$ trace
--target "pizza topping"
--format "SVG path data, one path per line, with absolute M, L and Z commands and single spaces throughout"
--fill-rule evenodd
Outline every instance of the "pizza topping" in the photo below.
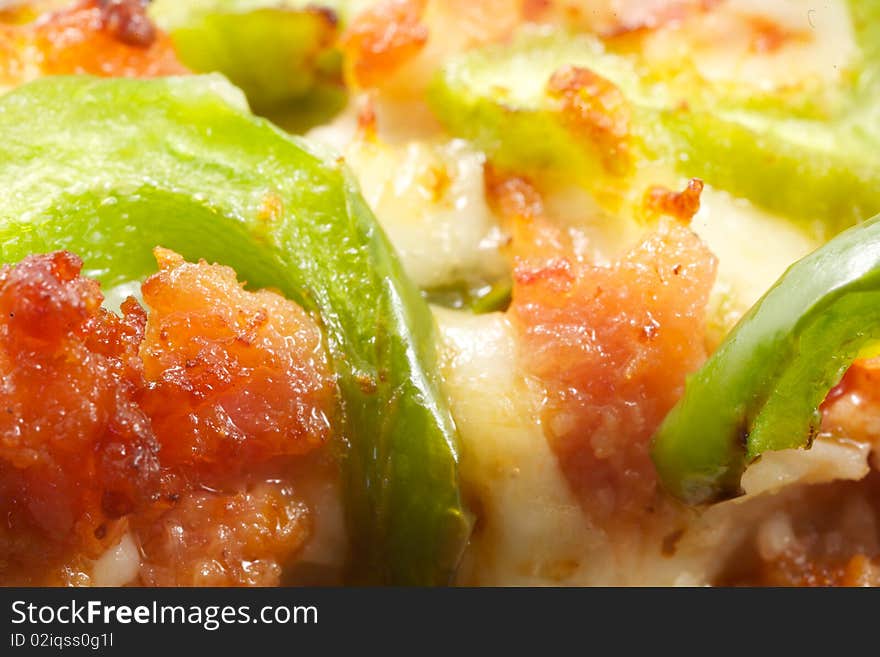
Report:
M 342 46 L 347 55 L 353 81 L 363 87 L 374 86 L 418 54 L 427 43 L 429 31 L 422 21 L 427 0 L 383 0 L 355 18 L 342 39 Z
M 310 510 L 298 496 L 294 487 L 269 480 L 228 493 L 203 490 L 190 490 L 165 512 L 158 515 L 151 514 L 137 524 L 144 558 L 140 580 L 147 586 L 275 586 L 281 581 L 283 561 L 304 545 L 311 531 Z
M 285 480 L 285 458 L 316 450 L 328 440 L 335 392 L 318 327 L 301 308 L 271 291 L 245 292 L 231 269 L 205 263 L 189 264 L 171 251 L 157 250 L 161 271 L 142 285 L 150 316 L 131 298 L 123 304 L 121 317 L 100 307 L 103 299 L 97 283 L 80 275 L 82 261 L 66 252 L 31 257 L 0 270 L 0 366 L 4 382 L 0 392 L 0 510 L 7 520 L 0 534 L 0 577 L 6 582 L 30 572 L 38 583 L 41 564 L 69 564 L 96 558 L 131 526 L 144 530 L 143 520 L 199 525 L 186 540 L 195 545 L 208 533 L 228 561 L 213 583 L 247 583 L 239 571 L 243 562 L 261 558 L 276 582 L 282 562 L 306 539 L 308 510 L 288 488 L 258 485 L 259 494 L 240 489 L 241 473 L 264 470 L 272 480 Z M 154 568 L 176 568 L 177 550 L 170 564 L 157 557 Z M 216 500 L 205 496 L 203 486 L 219 492 Z M 156 541 L 136 532 L 139 541 Z
M 876 217 L 845 232 L 791 266 L 741 320 L 698 373 L 689 379 L 684 396 L 665 419 L 655 438 L 652 454 L 668 491 L 689 502 L 702 503 L 740 494 L 740 479 L 746 466 L 765 452 L 809 446 L 821 429 L 820 406 L 864 347 L 871 345 L 878 333 L 877 297 L 880 286 L 880 217 Z
M 157 37 L 157 30 L 145 12 L 146 2 L 142 0 L 100 0 L 100 5 L 105 28 L 119 40 L 128 45 L 147 48 L 155 42 Z
M 629 137 L 631 113 L 626 99 L 620 89 L 610 81 L 587 68 L 567 65 L 559 69 L 549 78 L 547 89 L 549 94 L 560 101 L 563 116 L 577 134 L 582 134 L 587 141 L 597 144 L 601 151 L 604 164 L 610 171 L 617 172 L 626 170 L 629 160 L 629 148 L 627 142 Z
M 33 59 L 33 66 L 46 75 L 85 73 L 104 76 L 148 77 L 186 73 L 187 69 L 178 61 L 171 43 L 165 35 L 156 31 L 138 0 L 113 1 L 93 0 L 81 0 L 71 7 L 47 14 L 32 23 L 19 26 L 0 27 L 0 41 L 17 42 L 25 60 Z
M 681 192 L 674 192 L 662 186 L 652 186 L 646 193 L 644 200 L 644 205 L 647 212 L 652 215 L 663 215 L 673 217 L 684 223 L 688 224 L 700 209 L 700 198 L 704 185 L 701 180 L 694 178 L 689 181 L 685 189 Z
M 639 514 L 652 506 L 656 492 L 656 478 L 649 454 L 649 438 L 684 389 L 685 377 L 700 366 L 706 356 L 703 338 L 704 317 L 715 270 L 715 259 L 687 227 L 669 221 L 610 266 L 597 266 L 579 257 L 564 235 L 534 219 L 523 223 L 514 239 L 519 254 L 515 265 L 512 315 L 520 330 L 523 359 L 526 369 L 547 387 L 545 427 L 567 477 L 590 515 L 603 522 Z

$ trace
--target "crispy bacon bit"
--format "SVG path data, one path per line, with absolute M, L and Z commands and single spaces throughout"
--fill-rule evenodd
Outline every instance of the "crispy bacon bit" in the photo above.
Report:
M 141 577 L 144 584 L 150 586 L 270 586 L 279 584 L 284 556 L 293 555 L 308 538 L 310 521 L 308 509 L 290 488 L 274 482 L 265 482 L 249 490 L 232 493 L 194 491 L 184 495 L 176 505 L 156 519 L 150 518 L 140 529 L 141 546 L 146 558 Z
M 292 459 L 323 445 L 331 432 L 327 415 L 334 402 L 334 387 L 317 325 L 300 307 L 270 291 L 245 292 L 228 267 L 188 263 L 171 251 L 157 250 L 161 271 L 143 284 L 143 296 L 152 311 L 150 318 L 132 298 L 122 305 L 122 318 L 104 309 L 98 283 L 80 276 L 82 261 L 67 252 L 32 257 L 0 271 L 0 510 L 0 583 L 73 583 L 88 570 L 89 564 L 128 531 L 145 532 L 154 520 L 196 527 L 191 543 L 175 547 L 175 558 L 162 561 L 168 547 L 156 548 L 149 581 L 166 581 L 159 570 L 189 563 L 179 575 L 195 578 L 195 552 L 222 562 L 223 568 L 213 572 L 211 583 L 277 583 L 281 564 L 308 534 L 306 511 L 287 488 L 241 481 L 243 470 L 266 472 L 264 480 L 284 481 Z M 216 492 L 217 498 L 202 495 L 205 486 Z M 211 535 L 215 543 L 198 542 Z
M 148 77 L 188 73 L 177 58 L 169 38 L 155 29 L 138 0 L 82 0 L 68 8 L 45 14 L 33 22 L 20 25 L 0 25 L 0 84 L 20 84 L 41 75 L 84 73 L 103 76 Z
M 376 86 L 419 53 L 428 41 L 428 30 L 422 21 L 427 0 L 384 0 L 355 17 L 342 39 L 342 47 L 350 66 L 350 76 L 355 83 L 362 87 Z
M 143 298 L 150 312 L 140 352 L 149 386 L 142 400 L 161 445 L 164 465 L 207 470 L 221 469 L 225 474 L 277 456 L 302 454 L 321 446 L 330 436 L 330 422 L 323 409 L 332 406 L 333 389 L 318 327 L 302 308 L 271 291 L 245 292 L 231 268 L 214 265 L 185 263 L 181 256 L 164 249 L 155 249 L 161 271 L 143 282 Z
M 0 553 L 0 561 L 40 564 L 73 544 L 88 557 L 96 557 L 106 545 L 97 529 L 107 524 L 146 501 L 145 492 L 156 484 L 158 446 L 151 432 L 149 420 L 135 401 L 144 381 L 136 352 L 144 329 L 144 314 L 136 305 L 125 305 L 122 319 L 100 308 L 102 297 L 96 283 L 79 277 L 82 261 L 70 254 L 62 252 L 47 256 L 31 256 L 15 267 L 4 267 L 0 273 L 0 377 L 0 513 L 6 520 L 0 529 L 0 551 L 8 547 L 9 535 L 44 535 L 48 540 L 29 547 L 27 553 Z
M 553 73 L 547 85 L 548 96 L 559 101 L 558 108 L 574 133 L 594 144 L 600 150 L 605 168 L 612 173 L 624 173 L 631 165 L 629 144 L 631 111 L 624 95 L 619 88 L 610 81 L 587 68 L 567 65 Z
M 686 188 L 681 192 L 674 192 L 662 186 L 653 186 L 646 192 L 643 204 L 646 211 L 653 216 L 663 215 L 675 218 L 683 223 L 688 224 L 700 209 L 700 198 L 704 185 L 702 180 L 694 178 L 689 181 Z
M 548 438 L 571 485 L 594 521 L 607 524 L 632 518 L 650 507 L 656 496 L 655 472 L 649 456 L 649 439 L 667 411 L 681 395 L 686 375 L 698 368 L 706 356 L 702 334 L 706 305 L 715 274 L 716 259 L 687 227 L 675 222 L 663 222 L 660 228 L 609 268 L 579 262 L 562 233 L 539 220 L 521 221 L 514 237 L 515 257 L 513 301 L 510 312 L 520 332 L 521 351 L 526 369 L 546 385 L 547 403 L 544 416 Z
M 367 140 L 376 140 L 378 125 L 374 99 L 372 94 L 368 94 L 363 100 L 359 108 L 357 119 L 357 123 L 359 132 L 362 137 Z

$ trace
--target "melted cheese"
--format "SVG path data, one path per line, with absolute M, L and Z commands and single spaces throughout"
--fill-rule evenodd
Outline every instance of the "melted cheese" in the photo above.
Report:
M 357 130 L 350 114 L 343 117 L 333 125 L 313 131 L 311 137 L 341 151 L 360 183 L 363 194 L 396 248 L 410 277 L 423 289 L 496 280 L 505 274 L 507 265 L 499 250 L 509 240 L 486 202 L 483 173 L 486 157 L 462 140 L 429 138 L 418 140 L 408 138 L 414 127 L 395 120 L 400 108 L 384 105 L 378 114 L 379 135 L 365 136 Z
M 829 83 L 839 80 L 858 54 L 846 0 L 781 0 L 773 3 L 762 0 L 726 0 L 714 10 L 685 21 L 679 29 L 659 32 L 645 47 L 645 56 L 669 59 L 681 55 L 689 59 L 706 79 L 718 82 L 729 82 L 768 91 L 813 82 Z
M 740 318 L 772 285 L 790 265 L 820 246 L 818 242 L 787 220 L 762 211 L 743 199 L 737 199 L 706 186 L 701 197 L 701 209 L 693 219 L 692 227 L 718 259 L 718 273 L 710 305 L 710 337 L 714 343 L 719 342 Z

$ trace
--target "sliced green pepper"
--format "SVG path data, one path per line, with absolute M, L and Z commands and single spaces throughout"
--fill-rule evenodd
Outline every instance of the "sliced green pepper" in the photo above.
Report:
M 845 232 L 792 266 L 741 320 L 704 366 L 687 381 L 684 396 L 667 416 L 653 439 L 653 456 L 660 478 L 670 492 L 688 503 L 703 503 L 738 494 L 740 478 L 745 466 L 767 451 L 809 446 L 820 426 L 819 406 L 865 345 L 880 338 L 880 215 Z
M 467 137 L 489 154 L 497 167 L 544 175 L 558 175 L 588 184 L 605 178 L 601 152 L 592 141 L 577 138 L 567 126 L 559 110 L 546 91 L 547 82 L 555 71 L 567 64 L 587 67 L 613 81 L 629 96 L 638 88 L 639 82 L 634 70 L 623 58 L 605 54 L 600 43 L 590 38 L 525 33 L 510 44 L 490 46 L 450 59 L 429 87 L 429 101 L 440 119 L 453 134 Z
M 810 217 L 807 227 L 819 237 L 829 236 L 880 211 L 880 160 L 866 131 L 849 118 L 830 122 L 777 118 L 761 113 L 717 105 L 701 107 L 699 103 L 683 103 L 661 84 L 645 84 L 630 60 L 605 52 L 601 44 L 592 38 L 525 33 L 511 43 L 470 52 L 449 62 L 431 86 L 430 98 L 435 111 L 452 133 L 469 138 L 486 151 L 497 165 L 541 177 L 554 176 L 574 181 L 601 193 L 628 188 L 627 182 L 639 166 L 614 171 L 603 165 L 602 145 L 572 130 L 557 101 L 547 92 L 547 82 L 555 72 L 568 65 L 587 68 L 610 81 L 621 90 L 629 105 L 629 146 L 637 164 L 653 161 L 664 162 L 689 177 L 697 177 L 801 222 Z
M 341 391 L 343 459 L 356 581 L 424 585 L 449 583 L 469 530 L 458 489 L 456 430 L 440 390 L 435 366 L 434 325 L 431 313 L 401 269 L 397 257 L 343 165 L 249 113 L 242 94 L 218 75 L 149 80 L 48 78 L 26 85 L 0 99 L 0 262 L 14 262 L 33 252 L 68 249 L 82 256 L 88 272 L 108 287 L 143 278 L 154 269 L 150 249 L 161 244 L 191 259 L 203 258 L 232 266 L 252 287 L 271 286 L 316 313 L 323 323 Z
M 181 61 L 196 72 L 220 72 L 244 90 L 255 112 L 275 118 L 293 120 L 302 115 L 328 117 L 344 105 L 345 95 L 341 78 L 341 56 L 334 47 L 338 34 L 337 1 L 310 2 L 298 0 L 155 0 L 150 6 L 150 15 L 171 37 Z

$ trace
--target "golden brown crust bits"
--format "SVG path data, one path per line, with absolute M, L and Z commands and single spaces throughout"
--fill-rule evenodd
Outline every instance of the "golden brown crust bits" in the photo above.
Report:
M 160 442 L 164 464 L 211 474 L 217 469 L 226 474 L 275 457 L 303 454 L 323 445 L 330 437 L 330 419 L 335 390 L 318 325 L 300 306 L 269 290 L 245 291 L 231 268 L 201 263 L 186 263 L 179 255 L 164 249 L 155 249 L 160 271 L 142 284 L 144 302 L 150 311 L 140 352 L 149 386 L 142 400 Z
M 494 210 L 502 217 L 508 220 L 523 219 L 533 219 L 544 215 L 543 199 L 537 189 L 526 178 L 515 175 L 506 175 L 487 163 L 484 169 L 484 187 L 487 199 Z
M 384 0 L 377 5 L 356 16 L 342 38 L 342 47 L 348 61 L 349 76 L 356 85 L 363 87 L 377 86 L 420 52 L 428 41 L 428 30 L 422 21 L 427 0 Z
M 768 18 L 760 16 L 748 16 L 747 23 L 751 32 L 751 39 L 750 48 L 752 52 L 759 54 L 773 54 L 785 46 L 793 42 L 807 42 L 811 39 L 809 34 L 801 31 L 793 31 Z
M 0 410 L 0 514 L 5 519 L 0 531 L 0 581 L 39 582 L 49 568 L 72 551 L 86 559 L 96 557 L 120 534 L 118 519 L 149 501 L 149 491 L 158 483 L 158 446 L 137 397 L 144 383 L 136 351 L 144 330 L 144 315 L 135 304 L 125 304 L 121 318 L 101 308 L 103 298 L 96 282 L 78 276 L 83 263 L 73 254 L 59 252 L 49 255 L 30 256 L 17 265 L 4 267 L 0 273 Z
M 363 138 L 371 141 L 376 139 L 377 135 L 378 122 L 375 107 L 375 102 L 372 93 L 365 96 L 358 110 L 357 121 L 358 131 Z
M 609 80 L 586 68 L 566 65 L 552 75 L 546 87 L 548 95 L 559 102 L 558 108 L 572 131 L 578 136 L 593 143 L 600 151 L 605 169 L 611 173 L 618 174 L 626 172 L 632 166 L 629 143 L 630 133 L 631 109 L 622 91 Z
M 317 324 L 302 308 L 271 291 L 246 292 L 230 268 L 203 263 L 191 264 L 170 250 L 156 250 L 160 271 L 141 286 L 151 317 L 131 298 L 122 304 L 122 318 L 104 309 L 98 283 L 80 276 L 82 261 L 66 252 L 28 258 L 0 273 L 0 454 L 0 583 L 71 583 L 59 574 L 72 567 L 80 575 L 127 531 L 146 531 L 161 518 L 195 527 L 191 543 L 170 547 L 175 557 L 152 562 L 153 568 L 183 568 L 182 580 L 197 577 L 190 568 L 203 548 L 224 562 L 205 583 L 277 583 L 281 563 L 301 544 L 308 530 L 305 510 L 289 488 L 288 471 L 300 456 L 328 442 L 336 390 Z M 197 497 L 205 487 L 221 492 L 216 499 Z M 248 570 L 246 562 L 260 559 L 262 566 Z M 197 541 L 207 535 L 214 537 L 210 546 Z M 257 471 L 255 480 L 242 481 L 243 475 Z
M 704 184 L 702 180 L 694 178 L 689 181 L 685 189 L 680 192 L 674 192 L 662 186 L 654 186 L 648 189 L 645 195 L 643 203 L 644 208 L 647 213 L 654 216 L 663 215 L 675 218 L 684 223 L 688 224 L 700 209 L 700 199 Z
M 0 83 L 19 84 L 42 75 L 83 73 L 104 76 L 146 77 L 183 74 L 188 72 L 177 58 L 169 38 L 154 27 L 138 0 L 117 1 L 81 0 L 70 7 L 42 15 L 34 22 L 18 25 L 0 25 Z

